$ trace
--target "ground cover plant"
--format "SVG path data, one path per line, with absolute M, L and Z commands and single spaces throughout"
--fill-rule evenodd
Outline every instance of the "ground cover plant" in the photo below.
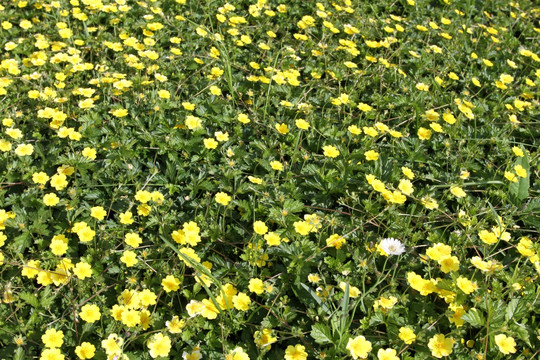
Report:
M 531 1 L 381 0 L 377 1 L 193 0 L 7 0 L 0 3 L 0 359 L 222 359 L 233 360 L 258 359 L 537 359 L 540 353 L 539 165 L 540 9 Z

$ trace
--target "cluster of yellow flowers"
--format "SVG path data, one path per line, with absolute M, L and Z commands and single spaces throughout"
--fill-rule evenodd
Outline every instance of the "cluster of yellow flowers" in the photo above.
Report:
M 539 12 L 513 2 L 494 16 L 485 11 L 472 19 L 461 6 L 436 16 L 426 16 L 424 3 L 408 0 L 395 12 L 376 17 L 359 12 L 362 4 L 347 0 L 279 4 L 275 1 L 203 3 L 204 19 L 183 0 L 173 2 L 113 0 L 13 0 L 0 3 L 1 22 L 0 96 L 5 104 L 0 137 L 0 160 L 6 165 L 0 216 L 0 264 L 21 268 L 16 287 L 30 287 L 88 292 L 88 284 L 105 273 L 98 261 L 118 261 L 110 270 L 129 285 L 93 284 L 118 298 L 115 306 L 103 306 L 100 299 L 81 299 L 73 315 L 90 325 L 104 319 L 115 325 L 101 336 L 101 346 L 109 359 L 128 359 L 124 351 L 128 333 L 144 336 L 144 346 L 152 358 L 167 357 L 188 321 L 216 320 L 221 313 L 236 310 L 239 317 L 275 303 L 257 304 L 274 294 L 273 266 L 290 247 L 314 243 L 343 259 L 359 242 L 356 229 L 350 232 L 329 216 L 314 213 L 298 216 L 284 208 L 266 219 L 266 201 L 283 190 L 288 183 L 307 178 L 303 172 L 310 166 L 341 183 L 343 175 L 358 178 L 362 191 L 344 189 L 338 204 L 352 208 L 353 199 L 380 202 L 386 211 L 417 216 L 416 205 L 431 215 L 441 214 L 465 227 L 471 243 L 493 251 L 502 243 L 540 273 L 538 246 L 535 236 L 519 237 L 498 218 L 496 223 L 475 225 L 475 215 L 453 216 L 453 203 L 465 214 L 478 195 L 474 185 L 462 182 L 475 174 L 447 163 L 456 179 L 442 180 L 430 173 L 433 160 L 464 152 L 454 146 L 469 140 L 480 124 L 501 125 L 504 132 L 528 125 L 538 105 L 539 55 L 524 43 L 505 50 L 516 30 L 498 24 L 499 19 L 533 22 Z M 480 276 L 498 276 L 504 268 L 493 253 L 481 252 L 470 258 L 441 240 L 435 240 L 420 258 L 445 279 L 427 273 L 406 272 L 407 285 L 422 296 L 434 294 L 447 303 L 450 325 L 463 326 L 469 296 L 479 290 Z M 187 181 L 164 177 L 163 149 L 171 155 L 165 166 L 177 166 L 176 152 L 200 168 L 204 177 L 235 179 L 213 187 L 197 199 L 193 215 L 160 192 L 166 189 L 171 194 L 188 189 Z M 513 157 L 488 164 L 512 186 L 527 184 L 536 169 L 527 162 L 534 148 L 510 141 Z M 352 277 L 347 264 L 332 282 L 317 274 L 307 275 L 308 281 L 319 286 L 314 293 L 325 304 L 347 291 L 352 300 L 364 295 Z M 346 348 L 354 359 L 376 355 L 379 360 L 399 360 L 398 350 L 377 344 L 367 334 L 349 338 Z M 42 337 L 41 360 L 61 360 L 65 321 L 49 324 Z M 109 168 L 129 172 L 130 184 L 118 183 L 110 193 L 91 190 L 110 186 L 94 180 Z M 426 343 L 435 358 L 450 356 L 456 341 L 448 334 L 435 334 Z M 263 323 L 252 339 L 262 353 L 267 352 L 282 334 Z M 372 304 L 378 314 L 395 311 L 402 305 L 394 290 L 379 293 Z M 233 265 L 250 267 L 242 279 L 215 281 L 224 273 L 214 255 Z M 234 216 L 232 226 L 227 215 L 240 211 L 247 196 L 262 205 L 240 220 L 251 222 L 246 227 Z M 309 349 L 293 340 L 283 351 L 285 360 L 306 360 Z M 493 338 L 503 355 L 517 352 L 514 338 L 499 333 Z M 249 347 L 233 346 L 222 350 L 226 360 L 249 360 Z M 97 348 L 89 342 L 78 340 L 74 352 L 79 359 L 93 359 Z M 36 195 L 39 213 L 19 211 L 17 201 Z M 413 327 L 400 327 L 398 336 L 407 346 L 418 340 Z M 21 230 L 37 249 L 19 252 L 15 232 Z M 186 299 L 186 315 L 169 311 L 178 296 Z M 162 237 L 179 245 L 177 257 L 162 250 Z M 159 274 L 160 283 L 140 282 L 144 269 Z M 183 359 L 202 359 L 200 347 L 194 346 L 182 354 Z M 145 162 L 125 154 L 134 149 L 156 157 Z M 36 215 L 54 230 L 21 220 Z M 233 234 L 239 242 L 227 243 L 235 225 L 245 228 Z M 159 313 L 166 325 L 150 331 Z M 221 254 L 214 244 L 230 246 L 231 253 Z M 151 181 L 155 175 L 169 184 L 156 185 Z M 328 257 L 321 266 L 339 267 Z M 178 215 L 172 227 L 162 219 Z M 463 53 L 457 53 L 455 43 L 463 41 Z M 164 262 L 162 276 L 153 263 Z M 200 296 L 201 288 L 218 295 Z M 104 194 L 111 196 L 94 204 L 93 200 Z M 521 289 L 517 281 L 508 288 Z M 210 163 L 211 173 L 201 170 Z M 430 182 L 449 182 L 430 187 Z M 534 24 L 528 31 L 540 32 Z

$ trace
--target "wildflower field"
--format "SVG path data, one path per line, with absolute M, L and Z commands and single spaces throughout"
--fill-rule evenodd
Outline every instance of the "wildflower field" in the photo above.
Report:
M 2 0 L 0 12 L 0 359 L 24 360 L 275 359 L 540 359 L 540 161 L 540 6 L 534 1 L 483 0 L 319 0 Z

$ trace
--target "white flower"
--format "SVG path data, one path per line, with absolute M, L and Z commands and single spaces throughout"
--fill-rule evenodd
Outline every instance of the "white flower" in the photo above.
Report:
M 398 240 L 393 238 L 386 238 L 382 240 L 381 239 L 380 248 L 388 255 L 401 255 L 404 251 L 405 253 L 405 248 L 402 243 Z

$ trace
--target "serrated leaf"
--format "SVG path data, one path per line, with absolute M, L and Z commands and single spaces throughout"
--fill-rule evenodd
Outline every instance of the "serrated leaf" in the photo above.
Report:
M 23 292 L 18 294 L 19 298 L 21 299 L 33 307 L 36 308 L 39 306 L 39 302 L 37 296 L 29 292 Z
M 112 274 L 118 274 L 120 272 L 120 268 L 117 266 L 111 266 L 107 271 L 107 273 Z
M 512 332 L 516 335 L 516 337 L 523 341 L 530 347 L 532 347 L 530 340 L 530 336 L 527 327 L 523 325 L 518 323 L 510 324 L 510 328 Z
M 319 323 L 316 324 L 312 325 L 312 329 L 310 333 L 311 337 L 313 338 L 315 342 L 321 345 L 330 344 L 328 343 L 333 343 L 332 339 L 331 338 L 331 331 L 326 325 Z
M 16 360 L 24 360 L 26 358 L 24 350 L 22 347 L 18 347 L 15 351 L 13 355 L 13 359 Z
M 52 291 L 51 287 L 46 287 L 42 292 L 41 290 L 40 302 L 41 306 L 42 306 L 46 309 L 48 309 L 55 301 L 55 295 Z
M 300 212 L 304 209 L 304 205 L 301 201 L 287 199 L 286 201 L 285 199 L 283 206 L 283 210 L 285 210 L 290 213 L 295 213 Z
M 462 316 L 462 319 L 470 324 L 474 327 L 481 327 L 485 325 L 485 319 L 482 313 L 477 309 L 472 308 L 474 309 L 469 310 L 467 313 Z

